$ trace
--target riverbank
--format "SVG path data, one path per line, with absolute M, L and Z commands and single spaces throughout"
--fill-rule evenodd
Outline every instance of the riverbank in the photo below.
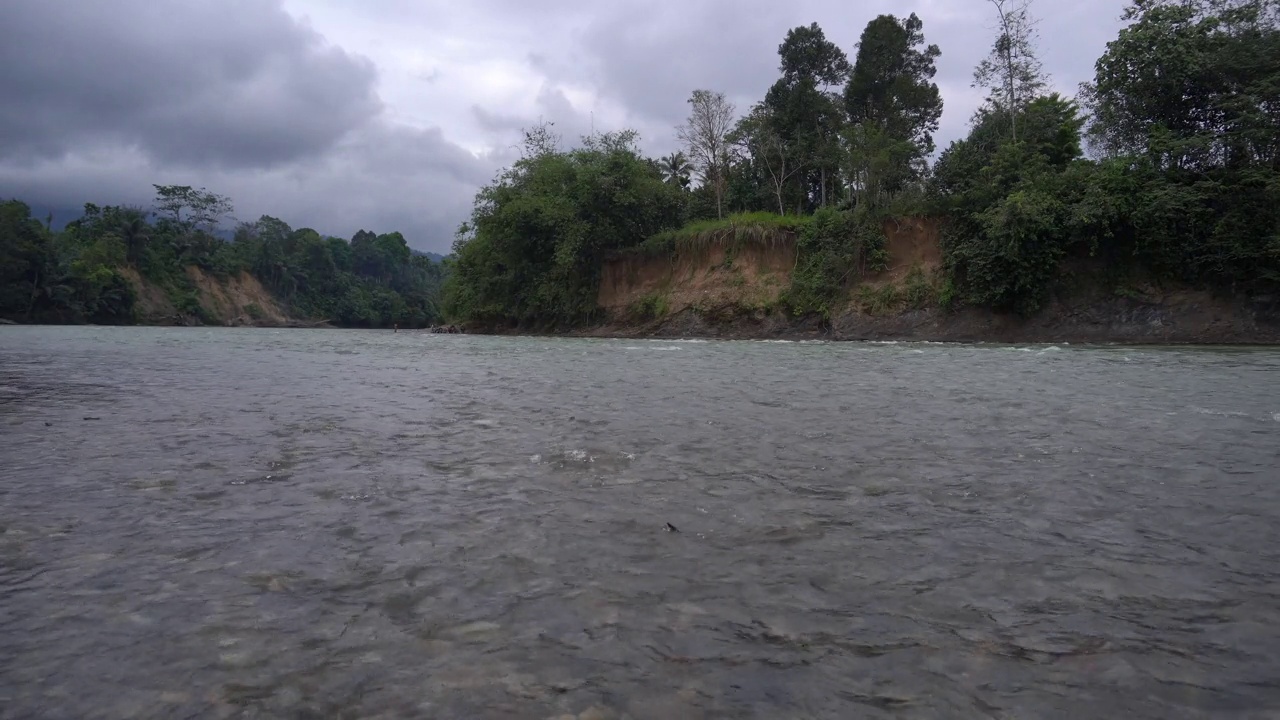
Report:
M 706 309 L 686 308 L 661 318 L 640 323 L 618 317 L 595 326 L 558 334 L 592 337 L 644 337 L 661 338 L 885 340 L 955 342 L 1040 343 L 1261 345 L 1280 345 L 1280 315 L 1274 306 L 1239 303 L 1214 298 L 1203 292 L 1179 291 L 1154 300 L 1123 298 L 1057 301 L 1037 315 L 1027 318 L 976 308 L 965 308 L 949 312 L 935 306 L 876 315 L 852 309 L 826 322 L 819 317 L 793 318 L 781 312 L 730 306 Z
M 659 255 L 623 254 L 605 261 L 597 301 L 605 320 L 590 327 L 569 330 L 563 334 L 595 337 L 685 337 L 739 339 L 801 339 L 1037 343 L 1212 344 L 1280 344 L 1280 303 L 1269 297 L 1223 297 L 1201 290 L 1159 283 L 1140 277 L 1114 278 L 1104 266 L 1085 258 L 1069 262 L 1044 307 L 1028 317 L 960 304 L 943 273 L 939 223 L 927 218 L 903 218 L 884 223 L 886 263 L 881 271 L 864 273 L 825 317 L 814 314 L 796 317 L 788 313 L 786 298 L 798 260 L 794 234 L 780 233 L 762 242 L 710 242 Z

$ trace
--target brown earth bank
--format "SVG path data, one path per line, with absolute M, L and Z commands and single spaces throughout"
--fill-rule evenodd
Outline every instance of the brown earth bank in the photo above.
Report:
M 325 321 L 294 317 L 288 311 L 255 277 L 246 272 L 225 278 L 214 277 L 191 265 L 186 270 L 201 308 L 200 314 L 182 312 L 175 306 L 171 295 L 163 288 L 144 278 L 132 267 L 121 268 L 120 272 L 131 284 L 135 293 L 135 311 L 137 324 L 146 325 L 208 325 L 262 327 L 324 327 L 329 325 Z
M 850 291 L 848 302 L 828 319 L 789 316 L 780 309 L 779 299 L 790 284 L 796 257 L 795 237 L 785 233 L 769 242 L 706 245 L 661 256 L 626 255 L 605 261 L 597 303 L 606 319 L 598 325 L 557 333 L 576 336 L 674 338 L 884 340 L 1023 343 L 1222 344 L 1280 344 L 1280 303 L 1274 298 L 1222 298 L 1200 290 L 1163 287 L 1150 282 L 1102 283 L 1102 269 L 1082 262 L 1066 269 L 1072 286 L 1057 288 L 1050 302 L 1030 318 L 973 307 L 948 311 L 940 307 L 940 223 L 926 217 L 889 220 L 884 225 L 889 261 L 885 271 L 867 275 Z
M 639 323 L 618 319 L 568 334 L 593 337 L 639 337 L 672 338 L 876 340 L 1020 343 L 1218 344 L 1280 344 L 1280 307 L 1243 304 L 1213 298 L 1202 292 L 1181 291 L 1154 300 L 1119 299 L 1056 300 L 1035 316 L 1025 318 L 970 307 L 951 312 L 936 308 L 910 309 L 878 316 L 851 309 L 827 322 L 815 317 L 793 318 L 778 311 L 769 312 L 730 306 L 702 309 L 688 308 L 657 320 Z

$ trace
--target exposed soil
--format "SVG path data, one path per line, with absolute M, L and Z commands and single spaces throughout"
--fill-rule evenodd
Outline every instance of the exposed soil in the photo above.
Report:
M 317 323 L 292 318 L 279 301 L 254 277 L 247 273 L 224 279 L 208 275 L 195 266 L 190 266 L 185 271 L 198 292 L 198 299 L 204 312 L 204 319 L 182 314 L 174 305 L 165 289 L 145 279 L 132 267 L 121 268 L 120 272 L 133 286 L 135 293 L 135 310 L 139 324 L 168 325 L 190 325 L 208 323 L 229 326 L 258 326 L 267 327 L 312 326 Z
M 274 297 L 251 275 L 243 272 L 224 281 L 207 275 L 198 268 L 192 266 L 187 268 L 188 275 L 199 290 L 201 303 L 205 310 L 228 325 L 284 326 L 290 324 L 290 319 Z
M 1202 291 L 1145 287 L 1119 294 L 1083 283 L 1063 290 L 1041 311 L 1030 318 L 969 307 L 950 313 L 938 307 L 908 308 L 900 304 L 872 313 L 853 301 L 828 321 L 814 317 L 792 318 L 774 308 L 781 293 L 789 286 L 796 257 L 794 237 L 781 242 L 743 245 L 732 251 L 715 246 L 664 257 L 627 257 L 606 262 L 598 301 L 609 319 L 595 327 L 573 331 L 573 335 L 611 337 L 818 338 L 840 340 L 878 339 L 1006 342 L 1280 344 L 1280 303 L 1271 298 L 1254 301 L 1218 298 Z M 938 223 L 930 219 L 908 218 L 885 223 L 889 268 L 862 281 L 869 289 L 900 283 L 916 268 L 931 276 L 942 264 Z M 648 297 L 661 298 L 665 314 L 656 319 L 638 320 L 634 305 Z

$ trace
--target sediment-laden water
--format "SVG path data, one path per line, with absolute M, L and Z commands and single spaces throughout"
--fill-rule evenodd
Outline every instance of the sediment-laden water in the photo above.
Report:
M 349 331 L 0 327 L 0 718 L 557 718 L 1262 718 L 1280 713 L 1280 350 L 1247 350 L 531 339 Z

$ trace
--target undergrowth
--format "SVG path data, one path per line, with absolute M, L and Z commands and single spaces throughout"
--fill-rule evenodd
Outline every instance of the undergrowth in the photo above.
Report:
M 841 211 L 824 207 L 816 212 L 807 226 L 798 234 L 797 261 L 790 288 L 783 294 L 782 303 L 792 315 L 817 314 L 829 318 L 832 308 L 864 272 L 878 272 L 887 268 L 888 260 L 885 237 L 880 218 L 869 213 L 854 211 Z
M 665 231 L 651 236 L 643 243 L 625 252 L 646 256 L 668 255 L 681 250 L 699 249 L 724 243 L 731 244 L 751 243 L 761 245 L 780 244 L 790 239 L 790 235 L 798 232 L 809 225 L 813 216 L 788 215 L 784 216 L 768 212 L 737 213 L 721 219 L 695 221 L 675 230 Z
M 633 320 L 642 322 L 655 320 L 664 316 L 668 313 L 669 305 L 667 297 L 659 293 L 650 293 L 631 303 L 628 307 L 628 314 Z

